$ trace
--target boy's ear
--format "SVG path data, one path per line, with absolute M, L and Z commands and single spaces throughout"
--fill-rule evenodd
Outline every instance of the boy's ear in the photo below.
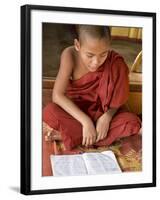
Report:
M 74 39 L 74 46 L 77 52 L 78 51 L 80 50 L 80 44 L 78 40 L 76 39 Z

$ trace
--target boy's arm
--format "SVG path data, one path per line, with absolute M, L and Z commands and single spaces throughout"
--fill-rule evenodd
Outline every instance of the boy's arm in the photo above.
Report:
M 75 62 L 74 61 L 73 49 L 71 52 L 71 48 L 68 48 L 64 50 L 61 57 L 61 62 L 60 67 L 56 80 L 52 96 L 52 100 L 61 107 L 72 116 L 82 124 L 82 132 L 83 136 L 82 145 L 89 146 L 87 145 L 91 145 L 95 142 L 96 136 L 96 131 L 93 123 L 89 116 L 87 115 L 77 107 L 75 103 L 73 102 L 65 95 L 70 76 L 72 75 L 72 73 L 74 66 Z
M 76 119 L 83 125 L 88 121 L 90 121 L 91 120 L 88 115 L 87 115 L 83 112 L 65 95 L 66 91 L 69 81 L 69 79 L 72 74 L 73 69 L 75 64 L 73 52 L 73 49 L 69 48 L 67 48 L 62 52 L 60 64 L 60 68 L 55 82 L 53 91 L 52 96 L 52 101 L 57 104 Z
M 111 121 L 113 116 L 114 116 L 118 109 L 119 108 L 110 108 L 110 110 L 109 108 L 107 112 L 105 112 L 107 116 L 107 118 Z
M 97 143 L 100 139 L 101 140 L 106 137 L 109 129 L 110 123 L 112 119 L 113 115 L 114 116 L 118 109 L 116 108 L 110 108 L 107 112 L 103 112 L 105 113 L 99 117 L 96 124 L 97 137 L 96 141 Z

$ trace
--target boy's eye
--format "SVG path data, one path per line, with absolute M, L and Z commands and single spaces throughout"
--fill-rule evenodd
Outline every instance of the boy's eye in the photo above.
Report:
M 87 55 L 88 58 L 92 58 L 94 56 L 92 55 Z
M 108 54 L 104 54 L 102 55 L 100 56 L 103 57 L 104 57 Z

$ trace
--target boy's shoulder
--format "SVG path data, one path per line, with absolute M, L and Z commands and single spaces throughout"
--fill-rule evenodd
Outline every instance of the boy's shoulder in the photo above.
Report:
M 71 46 L 67 47 L 63 50 L 61 55 L 65 55 L 75 57 L 75 50 L 74 46 Z
M 110 50 L 109 57 L 109 58 L 112 62 L 114 59 L 114 61 L 118 59 L 124 59 L 122 55 L 114 50 Z
M 109 54 L 109 62 L 111 66 L 112 69 L 113 67 L 115 74 L 117 70 L 118 71 L 123 70 L 121 71 L 126 70 L 128 71 L 128 67 L 123 56 L 118 52 L 114 51 L 116 50 L 111 50 Z
M 73 67 L 74 66 L 76 62 L 76 57 L 77 59 L 76 55 L 76 51 L 74 47 L 75 46 L 68 46 L 70 47 L 66 47 L 62 52 L 61 55 L 61 59 L 68 62 L 72 63 Z
M 71 65 L 69 66 L 73 68 L 74 67 L 76 62 L 76 58 L 75 53 L 76 55 L 75 51 L 74 46 L 70 46 L 68 47 L 67 47 L 62 51 L 61 56 L 61 62 L 66 64 Z

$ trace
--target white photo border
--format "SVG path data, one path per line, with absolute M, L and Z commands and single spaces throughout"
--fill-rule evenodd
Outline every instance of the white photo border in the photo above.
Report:
M 21 92 L 21 110 L 27 113 L 21 122 L 21 131 L 25 132 L 24 136 L 21 135 L 21 192 L 25 194 L 33 194 L 75 191 L 79 191 L 120 188 L 135 187 L 155 186 L 155 142 L 155 107 L 153 107 L 155 100 L 155 38 L 156 36 L 154 31 L 155 27 L 155 13 L 149 13 L 122 11 L 116 11 L 88 9 L 41 6 L 26 5 L 22 7 L 21 20 L 24 24 L 21 23 L 22 28 L 21 37 L 22 52 L 21 71 L 21 76 L 27 81 L 22 80 Z M 143 51 L 143 67 L 143 81 L 143 97 L 142 101 L 143 121 L 143 133 L 145 133 L 142 138 L 143 154 L 142 164 L 143 168 L 142 172 L 132 172 L 119 174 L 103 175 L 98 175 L 90 176 L 56 177 L 43 177 L 42 174 L 42 23 L 85 24 L 91 24 L 128 27 L 142 27 L 143 31 L 142 47 Z M 23 102 L 25 103 L 25 107 L 22 106 Z

